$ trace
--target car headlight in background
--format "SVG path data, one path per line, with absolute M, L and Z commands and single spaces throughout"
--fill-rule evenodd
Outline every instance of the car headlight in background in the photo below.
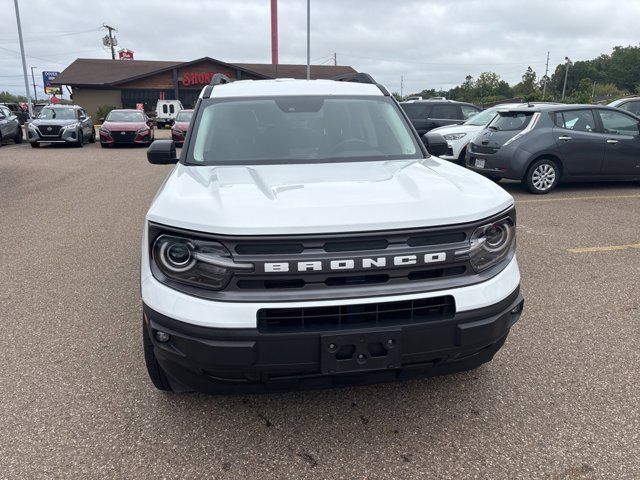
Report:
M 508 258 L 512 258 L 515 253 L 516 239 L 515 223 L 511 217 L 506 217 L 497 221 L 476 228 L 471 237 L 469 247 L 455 252 L 456 256 L 468 255 L 471 264 L 474 270 L 479 273 L 499 263 L 503 260 Z
M 102 126 L 99 128 L 99 132 L 102 133 L 107 134 L 105 135 L 110 135 L 110 131 L 106 128 Z
M 466 136 L 468 134 L 466 133 L 454 133 L 450 134 L 447 134 L 443 136 L 445 140 L 449 141 L 453 141 L 458 140 Z
M 152 247 L 152 260 L 165 277 L 178 283 L 213 290 L 220 290 L 226 286 L 235 270 L 252 271 L 255 265 L 249 263 L 238 263 L 234 262 L 228 250 L 221 244 L 217 242 L 163 234 L 156 239 Z M 165 279 L 159 278 L 160 282 Z
M 150 128 L 148 126 L 140 128 L 135 132 L 138 134 L 148 133 L 150 132 Z

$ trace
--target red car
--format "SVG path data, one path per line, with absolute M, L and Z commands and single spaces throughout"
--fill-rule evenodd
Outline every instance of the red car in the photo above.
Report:
M 171 127 L 172 139 L 178 147 L 182 147 L 193 115 L 193 110 L 181 110 L 177 115 L 175 122 Z
M 138 145 L 149 146 L 154 140 L 153 124 L 143 111 L 131 109 L 121 109 L 117 110 L 112 110 L 105 119 L 101 119 L 103 123 L 99 130 L 100 134 L 100 142 L 102 147 L 117 145 Z

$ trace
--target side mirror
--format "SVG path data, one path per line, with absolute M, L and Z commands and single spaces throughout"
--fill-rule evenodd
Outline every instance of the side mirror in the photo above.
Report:
M 423 135 L 423 142 L 425 146 L 430 154 L 436 156 L 440 156 L 446 154 L 448 147 L 448 143 L 441 134 L 434 132 L 429 132 Z
M 170 125 L 174 125 L 175 123 L 175 119 L 170 119 L 169 122 Z
M 149 163 L 162 165 L 178 163 L 178 159 L 176 155 L 176 149 L 175 142 L 171 140 L 155 140 L 149 147 L 147 151 L 147 158 Z
M 146 124 L 150 127 L 154 126 L 153 125 L 153 120 L 149 120 L 151 119 L 147 120 Z
M 6 115 L 4 113 L 0 113 L 0 120 L 2 120 L 6 119 Z
M 104 123 L 105 119 L 105 117 L 100 117 L 99 120 L 101 123 Z
M 83 115 L 80 115 L 79 118 L 79 120 L 83 121 L 87 119 L 87 116 Z

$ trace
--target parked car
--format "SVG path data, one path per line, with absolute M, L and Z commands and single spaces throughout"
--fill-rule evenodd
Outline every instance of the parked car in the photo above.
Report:
M 411 101 L 399 103 L 400 104 L 420 136 L 435 128 L 448 125 L 456 124 L 460 124 L 479 113 L 482 109 L 472 104 L 447 100 L 424 100 L 422 101 Z
M 28 123 L 28 136 L 30 143 L 33 148 L 39 147 L 43 143 L 47 143 L 70 144 L 81 148 L 85 142 L 94 143 L 96 138 L 95 131 L 92 119 L 80 106 L 74 105 L 48 105 L 41 109 L 37 117 Z
M 513 103 L 509 104 L 503 104 L 488 108 L 478 114 L 473 116 L 463 123 L 459 125 L 452 125 L 435 128 L 430 132 L 441 134 L 447 142 L 448 146 L 447 151 L 444 155 L 439 155 L 439 158 L 445 159 L 459 164 L 464 165 L 467 146 L 470 141 L 494 118 L 498 111 L 513 108 L 525 107 L 534 104 L 530 103 Z M 546 104 L 544 102 L 535 104 Z
M 513 198 L 496 184 L 457 165 L 431 156 L 386 88 L 370 83 L 323 80 L 265 80 L 232 83 L 215 76 L 213 84 L 203 89 L 179 162 L 173 140 L 155 140 L 146 153 L 152 164 L 177 164 L 158 192 L 146 216 L 141 261 L 144 354 L 149 375 L 158 390 L 196 390 L 215 393 L 318 387 L 399 379 L 417 375 L 437 375 L 470 369 L 490 360 L 501 347 L 523 309 L 515 251 L 516 219 Z M 427 133 L 427 146 L 438 145 L 447 146 L 440 135 Z M 362 82 L 371 76 L 353 75 Z
M 47 106 L 51 105 L 53 105 L 47 102 L 42 102 L 44 103 L 35 103 L 32 108 L 34 118 L 36 118 L 39 114 L 42 109 Z
M 632 96 L 616 100 L 608 104 L 608 106 L 622 109 L 634 114 L 640 117 L 640 96 Z
M 640 179 L 640 117 L 615 108 L 591 105 L 566 105 L 558 104 L 514 108 L 502 111 L 470 142 L 466 155 L 466 167 L 495 179 L 504 178 L 521 180 L 532 193 L 543 194 L 551 191 L 562 181 L 631 180 Z
M 153 123 L 143 111 L 132 109 L 116 109 L 109 112 L 106 119 L 102 119 L 102 125 L 99 130 L 100 136 L 100 143 L 103 148 L 115 145 L 132 145 L 149 146 L 154 139 Z
M 183 108 L 182 103 L 178 100 L 158 100 L 156 108 L 156 126 L 160 129 L 173 124 L 177 115 Z
M 29 112 L 24 110 L 18 103 L 0 103 L 0 106 L 4 106 L 8 108 L 12 113 L 14 115 L 19 119 L 20 125 L 22 125 L 29 120 Z
M 18 118 L 7 106 L 0 104 L 0 147 L 5 140 L 12 140 L 17 144 L 22 143 L 23 137 L 23 131 Z
M 193 115 L 193 110 L 189 109 L 190 110 L 185 109 L 180 111 L 176 117 L 175 123 L 171 126 L 172 139 L 178 147 L 182 147 Z

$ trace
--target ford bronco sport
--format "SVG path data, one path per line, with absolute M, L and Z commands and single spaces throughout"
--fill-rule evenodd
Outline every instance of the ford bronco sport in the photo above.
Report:
M 141 282 L 144 351 L 148 373 L 157 389 L 217 393 L 322 387 L 452 373 L 473 368 L 491 360 L 522 313 L 523 300 L 519 290 L 520 276 L 515 254 L 516 219 L 513 198 L 494 183 L 473 172 L 428 154 L 447 144 L 429 136 L 425 146 L 394 98 L 365 73 L 342 81 L 285 79 L 229 82 L 219 75 L 201 92 L 179 161 L 172 140 L 156 140 L 147 152 L 151 164 L 177 163 L 157 194 L 147 214 L 142 245 Z

